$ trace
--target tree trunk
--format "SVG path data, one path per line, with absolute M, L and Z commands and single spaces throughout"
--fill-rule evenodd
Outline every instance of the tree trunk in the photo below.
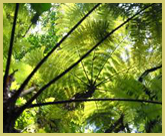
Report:
M 16 112 L 16 108 L 11 108 L 11 106 L 7 106 L 7 105 L 5 102 L 3 105 L 3 133 L 20 133 L 20 131 L 15 129 L 14 127 L 15 125 L 15 121 L 17 120 L 18 116 L 15 115 L 17 115 Z

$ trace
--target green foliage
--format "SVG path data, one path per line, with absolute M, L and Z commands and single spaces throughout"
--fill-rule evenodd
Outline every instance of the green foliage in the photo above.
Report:
M 49 3 L 31 3 L 31 5 L 32 9 L 36 11 L 38 14 L 42 14 L 43 12 L 47 11 L 51 8 L 51 4 Z
M 138 79 L 144 71 L 153 67 L 160 65 L 162 62 L 162 17 L 161 13 L 162 5 L 158 3 L 152 6 L 132 20 L 109 37 L 98 47 L 69 72 L 53 84 L 44 90 L 37 98 L 34 103 L 40 103 L 66 100 L 98 98 L 127 98 L 162 101 L 162 70 L 158 69 L 144 77 L 143 82 L 138 81 Z M 114 128 L 111 132 L 118 133 L 120 132 L 125 133 L 136 132 L 149 133 L 153 132 L 158 133 L 162 132 L 162 106 L 147 103 L 108 101 L 100 101 L 98 102 L 87 102 L 63 104 L 43 106 L 35 108 L 27 108 L 16 121 L 15 128 L 20 129 L 25 133 L 86 133 L 103 133 Z M 39 3 L 32 3 L 28 4 L 21 4 L 18 15 L 14 46 L 11 61 L 10 73 L 16 69 L 19 71 L 15 74 L 15 81 L 12 83 L 11 90 L 17 90 L 21 84 L 35 67 L 69 31 L 86 13 L 94 7 L 95 3 L 65 3 L 61 4 Z M 126 19 L 145 7 L 149 3 L 104 3 L 91 13 L 78 27 L 51 55 L 38 70 L 30 81 L 25 90 L 35 86 L 36 90 L 26 96 L 19 97 L 16 103 L 18 107 L 26 103 L 32 96 L 36 92 L 50 81 L 56 77 L 79 59 L 97 43 Z M 15 8 L 14 4 L 3 4 L 3 74 L 4 74 L 7 58 L 14 13 Z M 31 23 L 35 25 L 30 29 L 25 37 L 22 37 Z M 149 91 L 150 95 L 145 92 Z M 123 119 L 120 118 L 123 114 Z
M 31 3 L 31 7 L 35 12 L 36 10 L 36 13 L 31 20 L 32 24 L 36 24 L 38 20 L 40 15 L 44 12 L 49 10 L 51 8 L 51 4 L 49 3 Z

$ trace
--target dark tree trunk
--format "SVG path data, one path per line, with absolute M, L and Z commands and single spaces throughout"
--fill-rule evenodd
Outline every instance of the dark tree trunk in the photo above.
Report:
M 14 127 L 15 125 L 15 121 L 16 121 L 18 117 L 16 112 L 16 108 L 12 108 L 11 106 L 13 105 L 10 106 L 6 103 L 4 103 L 3 106 L 3 133 L 20 133 L 20 131 L 15 129 Z

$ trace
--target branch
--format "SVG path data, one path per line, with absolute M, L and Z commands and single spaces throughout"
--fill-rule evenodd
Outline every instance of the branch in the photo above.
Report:
M 99 101 L 119 101 L 132 102 L 147 103 L 158 104 L 162 105 L 162 102 L 156 101 L 145 100 L 139 99 L 132 99 L 118 98 L 100 98 L 96 99 L 83 99 L 67 100 L 61 101 L 51 102 L 41 103 L 35 104 L 31 104 L 28 108 L 38 107 L 43 106 L 50 105 L 63 104 L 67 103 L 80 102 L 84 102 Z
M 9 73 L 11 58 L 12 52 L 14 40 L 15 30 L 17 17 L 18 15 L 19 3 L 16 3 L 16 7 L 15 12 L 13 25 L 11 35 L 10 44 L 9 49 L 7 62 L 6 67 L 5 73 L 3 81 L 3 93 L 5 93 L 7 81 L 7 78 Z
M 98 4 L 91 9 L 76 25 L 66 34 L 68 35 L 66 35 L 61 39 L 59 43 L 57 43 L 51 51 L 41 60 L 33 70 L 22 84 L 18 90 L 15 95 L 14 94 L 11 100 L 11 102 L 14 102 L 14 104 L 17 98 L 18 98 L 21 93 L 32 77 L 35 73 L 47 59 L 54 51 L 56 48 L 60 46 L 63 42 L 76 28 L 90 15 L 100 4 L 99 2 Z
M 154 71 L 160 68 L 162 68 L 162 63 L 161 65 L 147 70 L 144 72 L 143 73 L 139 78 L 138 81 L 142 83 L 143 82 L 143 78 L 149 74 L 149 73 Z M 149 99 L 151 99 L 152 101 L 153 97 L 151 97 L 151 91 L 143 84 L 145 94 L 148 95 Z
M 158 69 L 162 68 L 162 63 L 161 65 L 147 70 L 140 76 L 138 80 L 139 82 L 143 82 L 143 78 L 149 74 L 151 72 L 153 72 L 157 70 Z
M 28 89 L 23 91 L 20 95 L 20 97 L 26 96 L 25 95 L 30 93 L 37 88 L 35 87 L 37 86 L 34 86 Z
M 24 110 L 25 109 L 30 106 L 33 101 L 34 100 L 47 88 L 52 84 L 62 77 L 72 69 L 76 66 L 86 57 L 96 48 L 105 40 L 116 31 L 127 23 L 131 20 L 136 16 L 142 12 L 146 9 L 154 5 L 155 4 L 151 4 L 140 11 L 136 13 L 136 14 L 129 18 L 127 20 L 117 27 L 110 32 L 101 40 L 93 47 L 85 54 L 76 62 L 73 64 L 63 72 L 57 76 L 44 86 L 29 100 L 26 104 L 22 106 L 18 112 L 18 114 L 21 114 Z

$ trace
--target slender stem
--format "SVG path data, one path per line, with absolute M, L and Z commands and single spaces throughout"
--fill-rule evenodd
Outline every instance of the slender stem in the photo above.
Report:
M 27 100 L 27 103 L 20 108 L 18 112 L 18 115 L 22 113 L 24 110 L 25 109 L 30 106 L 33 101 L 34 100 L 47 88 L 52 84 L 54 83 L 62 77 L 72 69 L 76 66 L 85 58 L 96 48 L 111 35 L 115 32 L 120 28 L 130 21 L 131 20 L 136 16 L 142 12 L 146 9 L 154 5 L 155 4 L 151 4 L 140 11 L 136 13 L 136 14 L 129 18 L 124 22 L 110 32 L 101 40 L 86 53 L 76 62 L 73 64 L 63 72 L 57 76 L 48 83 L 41 88 L 28 102 Z
M 162 68 L 162 64 L 158 66 L 150 69 L 148 69 L 144 72 L 143 73 L 139 78 L 138 80 L 141 84 L 142 82 L 143 88 L 144 86 L 144 91 L 145 93 L 149 98 L 150 99 L 152 100 L 154 98 L 150 95 L 152 95 L 152 91 L 147 88 L 145 84 L 143 84 L 143 80 L 145 76 L 146 76 L 151 72 L 153 72 L 158 69 Z
M 125 72 L 126 71 L 126 74 L 132 67 L 130 67 L 131 68 L 125 69 L 111 76 L 111 78 L 108 78 L 108 79 L 107 78 L 99 82 L 98 84 L 95 85 L 97 87 L 97 86 L 100 86 L 101 84 L 106 83 L 111 81 L 112 77 L 115 77 L 120 74 L 119 73 L 122 73 L 123 74 L 123 72 Z M 125 74 L 125 73 L 124 74 Z
M 118 98 L 99 98 L 97 99 L 84 99 L 70 100 L 59 101 L 53 102 L 49 102 L 43 103 L 33 104 L 28 107 L 29 108 L 37 107 L 42 106 L 50 105 L 61 104 L 69 103 L 78 102 L 89 102 L 96 101 L 94 102 L 99 101 L 116 101 L 131 102 L 146 103 L 158 104 L 162 105 L 162 102 L 156 101 L 147 100 L 139 99 L 132 99 Z
M 24 38 L 29 31 L 33 24 L 31 23 L 30 25 L 23 36 L 21 37 Z
M 57 43 L 51 51 L 41 60 L 29 75 L 22 84 L 18 90 L 12 98 L 10 102 L 14 102 L 14 104 L 16 100 L 24 89 L 25 87 L 28 83 L 32 77 L 41 66 L 54 51 L 55 49 L 61 45 L 64 41 L 77 27 L 91 14 L 100 4 L 99 2 L 98 4 L 91 9 L 76 25 L 61 39 L 59 43 Z
M 91 80 L 93 83 L 93 76 L 94 66 L 95 54 L 95 49 L 94 51 L 92 60 L 92 64 L 91 75 Z
M 103 84 L 111 81 L 111 79 L 105 79 L 99 82 L 99 83 L 95 85 L 97 87 Z
M 90 82 L 87 72 L 83 63 L 83 61 L 79 62 L 81 63 L 83 70 L 87 79 L 89 84 L 90 84 Z M 80 58 L 81 58 L 78 48 L 77 50 L 78 54 Z
M 143 78 L 149 74 L 151 72 L 153 72 L 157 70 L 158 69 L 162 68 L 162 64 L 156 67 L 154 67 L 150 69 L 148 69 L 144 72 L 143 73 L 139 78 L 138 80 L 139 82 L 143 82 Z
M 7 63 L 4 77 L 3 82 L 3 92 L 4 94 L 6 90 L 7 78 L 9 74 L 10 65 L 12 52 L 14 40 L 15 31 L 17 18 L 18 15 L 19 3 L 16 3 L 16 7 L 15 12 L 13 25 L 11 34 L 10 45 L 8 55 Z
M 126 38 L 123 38 L 121 42 L 116 46 L 107 59 L 106 59 L 104 64 L 103 64 L 96 77 L 94 83 L 95 84 L 101 73 L 108 61 L 112 56 L 113 54 L 117 49 L 124 41 L 128 36 L 124 37 Z
M 75 75 L 76 74 L 71 73 L 71 75 L 75 77 L 80 80 L 80 81 L 86 85 L 89 85 L 82 80 L 82 79 Z
M 33 24 L 34 23 L 31 23 L 25 33 L 22 37 L 23 39 L 25 37 L 31 28 Z M 49 11 L 47 15 L 47 17 L 50 15 L 51 11 Z M 44 21 L 48 20 L 50 18 L 46 18 Z

